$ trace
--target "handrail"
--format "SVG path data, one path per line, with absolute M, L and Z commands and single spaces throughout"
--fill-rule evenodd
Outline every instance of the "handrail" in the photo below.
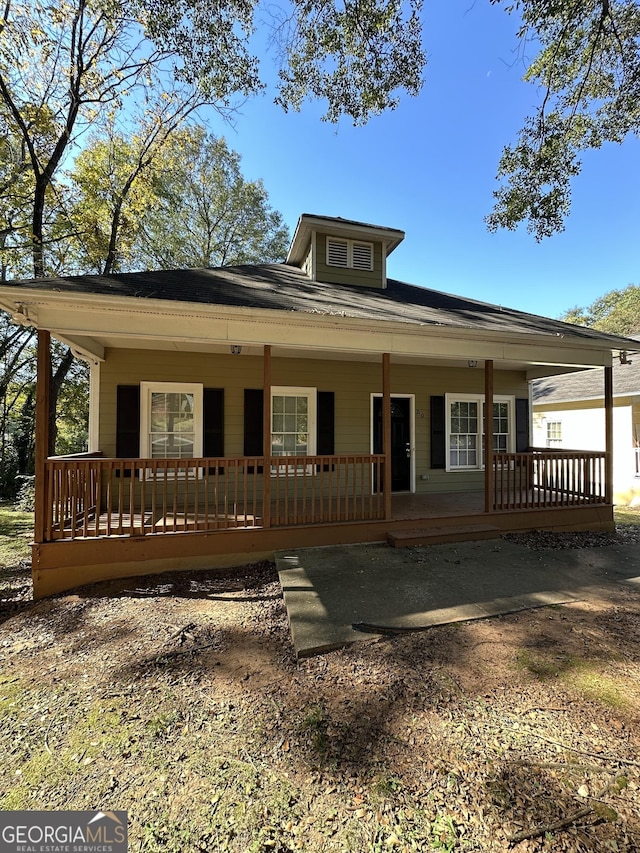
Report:
M 598 457 L 603 455 L 604 451 L 592 451 L 580 449 L 549 447 L 530 447 L 528 452 L 532 453 L 555 454 L 568 454 L 573 455 L 578 454 L 584 456 L 593 456 Z
M 285 457 L 210 457 L 183 459 L 128 459 L 81 455 L 48 459 L 45 463 L 45 488 L 48 510 L 45 526 L 44 541 L 105 536 L 134 536 L 166 533 L 375 520 L 383 517 L 382 475 L 384 456 L 380 454 L 342 454 L 336 455 Z M 265 513 L 265 470 L 268 474 L 270 489 L 270 513 Z
M 97 454 L 76 454 L 69 457 L 51 457 L 44 462 L 44 491 L 47 509 L 42 542 L 111 536 L 132 536 L 252 528 L 295 526 L 379 520 L 384 519 L 384 454 L 341 454 L 314 456 L 209 457 L 184 459 L 129 459 L 105 457 Z M 605 502 L 605 456 L 604 452 L 535 449 L 521 453 L 495 453 L 493 463 L 493 511 L 500 511 L 595 504 Z M 265 508 L 265 483 L 269 483 L 269 503 Z
M 537 449 L 524 453 L 496 453 L 494 457 L 494 510 L 501 510 L 550 507 L 573 506 L 605 502 L 605 453 L 594 451 L 577 451 L 542 449 Z
M 99 458 L 104 458 L 104 455 L 102 451 L 83 451 L 78 453 L 47 457 L 48 461 L 55 460 L 57 461 L 62 460 L 86 459 Z

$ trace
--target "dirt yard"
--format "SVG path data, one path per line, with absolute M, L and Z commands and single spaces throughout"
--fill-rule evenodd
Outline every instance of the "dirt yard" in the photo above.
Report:
M 4 809 L 127 809 L 131 851 L 305 851 L 517 851 L 640 851 L 640 588 L 630 585 L 602 588 L 582 602 L 372 641 L 296 664 L 290 640 L 279 584 L 271 563 L 224 574 L 177 574 L 95 586 L 35 604 L 28 602 L 26 564 L 1 569 L 4 588 L 0 628 L 0 807 Z

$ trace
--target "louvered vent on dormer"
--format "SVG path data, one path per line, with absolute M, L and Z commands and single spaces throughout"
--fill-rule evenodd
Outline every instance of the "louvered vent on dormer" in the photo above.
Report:
M 372 271 L 374 267 L 373 264 L 373 244 L 369 243 L 357 242 L 350 240 L 342 240 L 328 236 L 327 241 L 327 265 L 337 267 L 349 268 L 361 271 Z
M 327 264 L 331 266 L 348 267 L 348 242 L 331 238 L 327 238 Z
M 353 260 L 352 265 L 354 269 L 368 271 L 373 270 L 373 246 L 370 244 L 354 243 L 352 249 L 352 256 Z

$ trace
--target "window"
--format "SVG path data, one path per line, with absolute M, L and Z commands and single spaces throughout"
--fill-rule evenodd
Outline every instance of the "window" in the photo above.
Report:
M 363 271 L 373 271 L 373 244 L 358 242 L 350 240 L 341 240 L 336 238 L 328 237 L 326 257 L 328 266 L 332 266 L 350 268 Z
M 549 447 L 562 446 L 562 425 L 560 421 L 550 421 L 546 423 L 546 446 Z
M 479 403 L 475 401 L 451 401 L 450 408 L 449 453 L 449 468 L 478 468 L 478 432 L 479 422 L 478 415 Z
M 509 442 L 510 406 L 507 401 L 494 401 L 493 406 L 493 448 L 496 453 L 509 451 Z M 483 433 L 484 431 L 484 421 L 483 423 Z M 483 405 L 483 414 L 484 412 L 484 403 Z
M 460 395 L 447 395 L 446 417 L 447 421 L 447 470 L 480 469 L 484 466 L 484 400 L 482 396 Z M 493 448 L 496 453 L 512 451 L 513 441 L 513 398 L 496 398 L 493 403 Z
M 203 385 L 194 383 L 157 383 L 141 382 L 141 423 L 140 438 L 141 454 L 143 458 L 168 459 L 195 458 L 202 455 L 203 414 Z
M 299 388 L 274 386 L 271 390 L 271 455 L 284 457 L 316 455 L 316 410 L 317 392 L 315 388 Z M 288 470 L 287 466 L 279 466 L 278 471 Z

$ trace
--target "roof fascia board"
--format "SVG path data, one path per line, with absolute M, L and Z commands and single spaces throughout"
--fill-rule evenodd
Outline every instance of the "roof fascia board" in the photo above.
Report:
M 261 329 L 262 337 L 253 343 L 286 343 L 286 337 L 297 338 L 293 329 L 304 330 L 301 345 L 309 345 L 309 329 L 321 329 L 320 340 L 313 345 L 322 349 L 326 332 L 334 329 L 342 338 L 347 332 L 385 339 L 390 335 L 406 340 L 406 346 L 393 350 L 410 354 L 421 354 L 426 339 L 438 340 L 438 353 L 444 346 L 457 348 L 449 354 L 478 359 L 496 358 L 496 347 L 509 347 L 518 359 L 537 366 L 597 367 L 610 365 L 615 346 L 599 338 L 570 339 L 559 335 L 503 332 L 445 325 L 357 318 L 329 314 L 243 307 L 231 307 L 162 300 L 115 296 L 109 297 L 107 307 L 103 296 L 39 290 L 15 289 L 11 300 L 10 288 L 3 288 L 0 304 L 13 315 L 19 306 L 23 316 L 28 316 L 29 324 L 48 329 L 54 334 L 92 337 L 103 335 L 129 337 L 138 334 L 139 317 L 154 316 L 154 325 L 157 330 L 165 319 L 167 330 L 154 336 L 159 340 L 168 340 L 178 335 L 181 340 L 212 340 L 211 320 L 241 326 L 232 333 L 234 341 L 242 336 L 242 327 L 252 322 Z M 184 319 L 192 328 L 193 335 L 181 336 L 176 326 L 176 319 Z M 195 325 L 207 323 L 207 331 L 196 332 Z M 532 348 L 545 348 L 535 359 Z M 273 327 L 273 334 L 265 333 L 265 326 Z M 96 302 L 101 303 L 99 313 L 95 311 Z M 478 346 L 483 343 L 489 346 L 483 350 Z M 363 351 L 373 351 L 369 344 Z M 145 332 L 140 338 L 150 339 Z M 342 345 L 336 349 L 350 349 Z M 568 358 L 558 357 L 564 352 Z
M 3 284 L 0 296 L 0 307 L 26 325 L 42 325 L 36 320 L 37 310 L 41 310 L 49 303 L 60 303 L 65 306 L 65 310 L 77 310 L 83 306 L 92 309 L 99 305 L 101 315 L 116 310 L 128 313 L 164 315 L 168 317 L 183 316 L 202 317 L 263 316 L 276 323 L 278 315 L 286 317 L 287 324 L 296 318 L 308 318 L 312 316 L 319 321 L 340 319 L 348 323 L 361 323 L 369 327 L 408 329 L 415 328 L 432 333 L 441 328 L 442 334 L 466 337 L 473 335 L 483 338 L 521 342 L 526 335 L 526 341 L 548 344 L 551 340 L 554 344 L 569 341 L 569 346 L 576 346 L 578 339 L 581 345 L 598 348 L 606 348 L 610 353 L 623 351 L 629 354 L 640 354 L 640 347 L 630 348 L 629 343 L 638 343 L 626 338 L 599 332 L 574 339 L 570 332 L 545 334 L 540 332 L 523 333 L 503 332 L 493 329 L 485 331 L 477 328 L 446 324 L 426 323 L 408 318 L 404 321 L 377 320 L 369 318 L 347 317 L 340 313 L 336 314 L 236 306 L 229 306 L 173 300 L 83 293 L 71 293 L 67 291 L 32 289 L 26 287 L 12 288 Z
M 604 406 L 604 394 L 575 397 L 566 397 L 554 398 L 550 400 L 547 398 L 537 401 L 534 393 L 533 402 L 534 406 L 555 406 L 570 403 L 593 402 L 599 402 Z M 614 399 L 632 398 L 640 392 L 636 391 L 627 391 L 612 394 Z
M 594 402 L 599 403 L 604 407 L 604 395 L 594 396 L 554 399 L 552 400 L 536 401 L 535 395 L 533 399 L 533 405 L 538 408 L 543 407 L 552 407 L 548 410 L 553 410 L 559 406 L 571 403 L 585 403 Z M 613 394 L 613 399 L 632 398 L 635 392 L 630 392 Z

